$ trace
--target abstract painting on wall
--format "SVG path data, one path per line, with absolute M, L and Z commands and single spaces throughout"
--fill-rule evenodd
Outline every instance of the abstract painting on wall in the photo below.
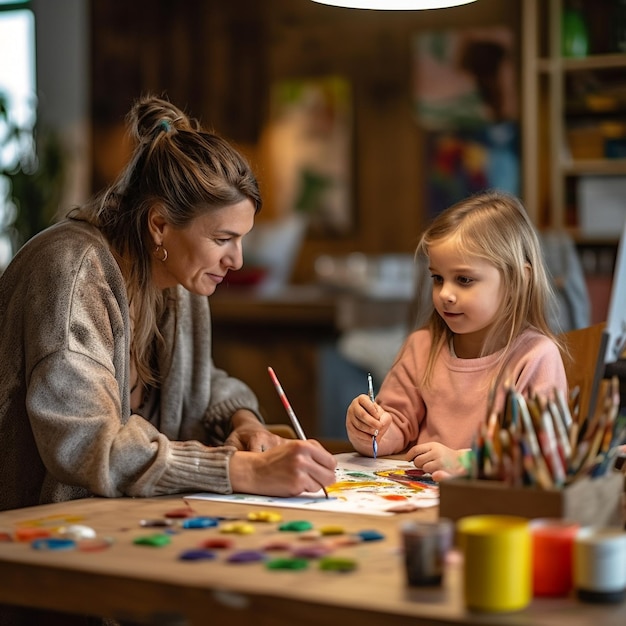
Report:
M 266 176 L 270 183 L 267 192 L 273 214 L 280 218 L 294 212 L 306 215 L 308 219 L 308 233 L 315 235 L 342 235 L 350 232 L 353 226 L 352 185 L 353 156 L 352 139 L 352 101 L 350 84 L 343 77 L 328 76 L 312 78 L 284 80 L 272 85 L 269 120 L 264 130 L 262 139 Z
M 414 40 L 413 110 L 425 141 L 426 188 L 428 213 L 432 217 L 448 206 L 472 194 L 488 188 L 498 188 L 518 195 L 520 191 L 519 138 L 514 35 L 509 28 L 498 26 L 492 27 L 420 33 Z

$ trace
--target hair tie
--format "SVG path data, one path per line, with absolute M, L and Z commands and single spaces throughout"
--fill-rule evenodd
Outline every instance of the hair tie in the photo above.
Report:
M 166 133 L 167 133 L 171 130 L 171 125 L 169 121 L 165 120 L 161 120 L 158 127 Z

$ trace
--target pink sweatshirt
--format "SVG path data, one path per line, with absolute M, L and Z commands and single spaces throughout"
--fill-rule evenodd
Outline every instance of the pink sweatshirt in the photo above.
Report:
M 393 416 L 393 424 L 378 442 L 380 455 L 397 454 L 417 443 L 437 441 L 453 449 L 462 449 L 470 447 L 481 423 L 485 421 L 491 381 L 497 367 L 498 353 L 475 359 L 464 359 L 453 356 L 448 347 L 444 347 L 436 362 L 430 388 L 424 390 L 419 383 L 425 370 L 431 341 L 430 331 L 422 329 L 414 332 L 409 336 L 396 361 L 384 380 L 375 401 Z M 530 391 L 551 397 L 555 389 L 560 389 L 567 397 L 568 389 L 565 371 L 559 349 L 552 340 L 534 330 L 527 330 L 515 341 L 503 379 L 513 384 L 518 392 L 528 396 Z M 501 385 L 496 397 L 496 409 L 501 411 L 504 404 L 505 390 Z

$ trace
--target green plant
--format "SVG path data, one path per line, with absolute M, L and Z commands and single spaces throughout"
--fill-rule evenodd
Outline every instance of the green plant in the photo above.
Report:
M 0 92 L 0 176 L 3 180 L 0 189 L 4 191 L 0 197 L 0 224 L 5 236 L 9 234 L 13 242 L 14 250 L 40 231 L 54 222 L 63 188 L 65 172 L 65 154 L 58 135 L 38 122 L 34 127 L 21 126 L 14 121 L 8 106 L 8 97 Z

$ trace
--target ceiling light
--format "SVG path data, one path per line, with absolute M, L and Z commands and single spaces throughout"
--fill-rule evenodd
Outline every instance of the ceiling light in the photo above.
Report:
M 444 8 L 468 4 L 476 0 L 312 0 L 322 4 L 347 8 L 383 10 L 416 10 Z

